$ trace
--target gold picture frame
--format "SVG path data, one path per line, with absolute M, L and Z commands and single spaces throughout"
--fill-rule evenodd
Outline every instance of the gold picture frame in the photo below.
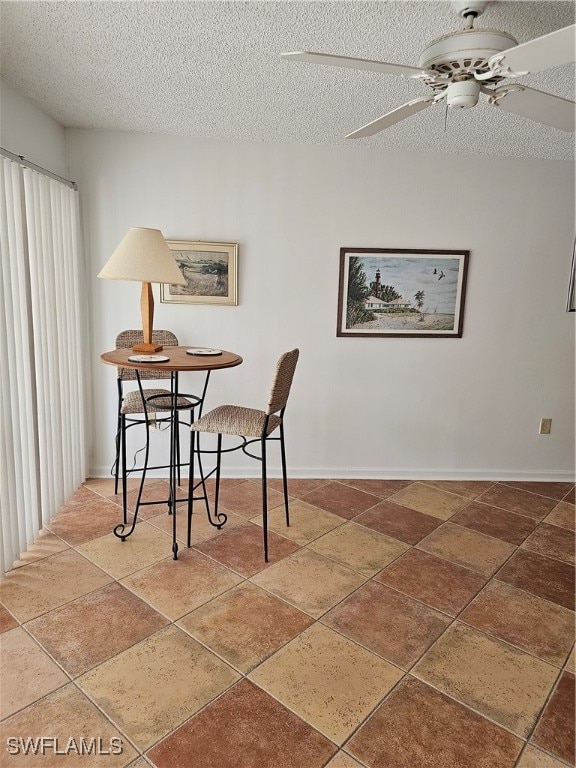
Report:
M 195 241 L 168 240 L 167 244 L 172 251 L 186 281 L 186 286 L 167 284 L 161 284 L 160 288 L 161 302 L 166 303 L 237 305 L 238 243 L 227 243 Z

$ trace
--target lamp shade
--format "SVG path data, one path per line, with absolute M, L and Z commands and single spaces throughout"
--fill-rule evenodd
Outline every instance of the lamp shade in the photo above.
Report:
M 136 227 L 130 228 L 98 275 L 99 278 L 137 281 L 151 283 L 167 283 L 181 285 L 187 284 L 170 249 L 167 244 L 160 230 L 147 228 Z

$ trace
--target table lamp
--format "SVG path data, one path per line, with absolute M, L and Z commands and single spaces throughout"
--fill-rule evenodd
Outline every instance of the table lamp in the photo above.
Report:
M 162 350 L 162 345 L 152 343 L 154 301 L 151 283 L 168 283 L 185 286 L 186 282 L 171 251 L 160 230 L 147 228 L 136 227 L 130 228 L 98 275 L 99 278 L 138 281 L 142 281 L 141 306 L 143 333 L 143 343 L 133 347 L 134 352 L 151 354 Z

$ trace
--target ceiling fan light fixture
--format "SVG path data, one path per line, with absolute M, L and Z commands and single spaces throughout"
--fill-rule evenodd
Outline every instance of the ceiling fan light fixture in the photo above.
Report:
M 449 84 L 447 90 L 447 105 L 451 108 L 470 108 L 477 105 L 481 88 L 480 83 L 473 79 L 465 79 L 467 80 L 454 81 Z
M 465 29 L 445 35 L 429 43 L 422 52 L 417 67 L 373 60 L 359 59 L 331 54 L 307 52 L 286 53 L 281 56 L 294 60 L 403 76 L 417 79 L 433 90 L 434 96 L 414 99 L 376 119 L 346 136 L 351 139 L 368 137 L 387 129 L 446 98 L 447 106 L 459 109 L 476 107 L 481 91 L 488 96 L 488 103 L 505 111 L 563 131 L 574 132 L 576 125 L 576 102 L 524 86 L 491 89 L 504 79 L 558 67 L 574 62 L 576 47 L 576 23 L 520 44 L 508 33 L 500 30 L 474 29 L 474 18 L 482 14 L 487 4 L 484 0 L 452 0 L 452 6 L 466 21 Z

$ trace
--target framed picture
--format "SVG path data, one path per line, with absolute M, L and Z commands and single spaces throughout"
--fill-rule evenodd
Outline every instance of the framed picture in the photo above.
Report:
M 462 330 L 469 251 L 368 248 L 340 248 L 340 267 L 337 336 L 414 337 L 462 337 Z
M 186 281 L 186 285 L 161 284 L 161 301 L 167 303 L 210 304 L 237 305 L 237 275 L 238 245 L 234 243 L 219 243 L 188 241 L 167 241 Z

